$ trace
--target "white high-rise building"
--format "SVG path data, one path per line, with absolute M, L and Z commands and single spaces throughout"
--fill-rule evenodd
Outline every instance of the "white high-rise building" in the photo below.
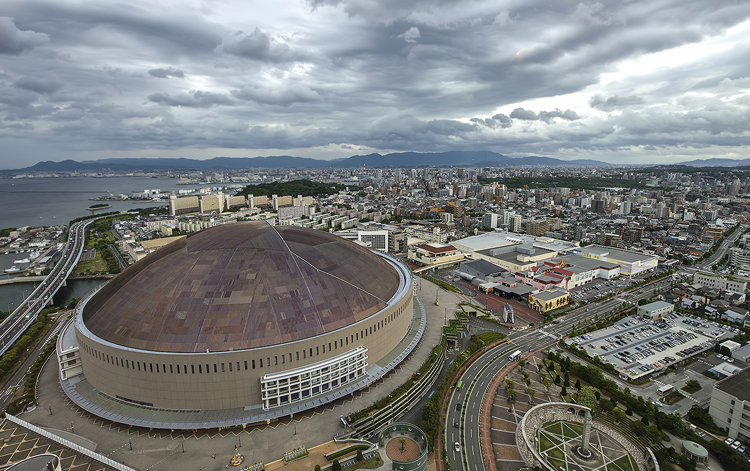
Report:
M 510 219 L 510 226 L 509 228 L 510 232 L 519 233 L 521 232 L 521 225 L 522 219 L 521 215 L 513 215 Z
M 486 213 L 483 215 L 482 222 L 482 227 L 497 228 L 498 224 L 498 214 L 492 213 Z

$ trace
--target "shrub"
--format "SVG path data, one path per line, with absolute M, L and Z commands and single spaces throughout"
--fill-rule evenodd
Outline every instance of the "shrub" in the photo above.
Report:
M 333 461 L 331 470 L 334 471 L 341 471 L 341 466 L 338 460 L 337 459 Z

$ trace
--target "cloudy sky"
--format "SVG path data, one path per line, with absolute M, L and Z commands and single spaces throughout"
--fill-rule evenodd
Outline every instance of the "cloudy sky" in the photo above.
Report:
M 272 0 L 162 0 L 158 1 L 2 0 L 0 26 L 0 168 L 19 168 L 44 160 L 86 160 L 117 157 L 189 157 L 289 155 L 329 159 L 374 152 L 409 151 L 490 150 L 513 156 L 542 155 L 565 159 L 590 158 L 616 163 L 666 163 L 709 157 L 747 158 L 750 133 L 750 3 L 746 0 L 607 0 L 591 2 L 560 0 Z

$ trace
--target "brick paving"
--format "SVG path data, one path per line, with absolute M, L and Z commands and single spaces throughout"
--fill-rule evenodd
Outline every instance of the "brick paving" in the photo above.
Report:
M 419 457 L 419 446 L 415 441 L 407 437 L 395 437 L 386 443 L 386 454 L 391 460 L 410 461 Z M 402 452 L 401 445 L 402 447 L 401 440 L 405 440 L 404 449 Z
M 493 294 L 487 294 L 478 289 L 478 287 L 462 279 L 460 283 L 465 287 L 472 290 L 476 293 L 476 299 L 480 300 L 486 307 L 496 313 L 496 315 L 502 316 L 503 311 L 505 304 L 512 304 L 515 313 L 516 321 L 513 327 L 526 327 L 528 323 L 540 324 L 543 320 L 543 316 L 538 312 L 515 300 L 506 299 Z M 517 318 L 525 320 L 525 322 Z
M 550 387 L 550 394 L 546 393 L 537 371 L 537 365 L 541 363 L 542 354 L 536 353 L 526 359 L 528 365 L 524 368 L 516 367 L 511 368 L 507 367 L 498 374 L 491 384 L 485 397 L 481 420 L 482 426 L 482 445 L 484 456 L 488 471 L 514 471 L 526 465 L 516 445 L 516 434 L 517 427 L 526 412 L 537 404 L 560 400 L 555 395 L 558 390 L 554 387 Z M 513 380 L 512 388 L 519 392 L 513 402 L 508 401 L 505 378 Z M 528 387 L 536 391 L 533 401 L 533 405 L 529 403 L 530 397 L 524 392 Z M 523 373 L 527 374 L 530 380 L 530 386 L 526 385 Z M 491 456 L 487 456 L 489 450 L 493 451 Z

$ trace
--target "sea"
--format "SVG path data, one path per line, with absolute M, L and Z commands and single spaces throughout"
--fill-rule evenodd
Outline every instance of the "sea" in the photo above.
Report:
M 71 220 L 91 214 L 87 209 L 93 204 L 106 203 L 113 206 L 98 212 L 121 211 L 148 207 L 163 206 L 167 203 L 152 202 L 140 203 L 129 201 L 92 201 L 93 198 L 121 194 L 130 195 L 135 192 L 142 192 L 147 189 L 158 189 L 164 192 L 192 189 L 192 186 L 177 185 L 178 179 L 174 178 L 126 177 L 65 177 L 43 178 L 0 178 L 0 229 L 8 228 L 68 225 Z M 0 311 L 14 310 L 35 287 L 35 283 L 15 283 L 0 286 Z M 79 298 L 106 280 L 75 280 L 68 282 L 67 287 L 61 288 L 55 298 L 57 303 L 68 303 L 74 298 Z M 4 250 L 0 249 L 0 280 L 11 278 L 15 275 L 4 273 L 5 269 L 15 265 L 22 268 L 28 265 L 14 263 L 29 256 L 29 252 L 21 253 L 3 254 Z

